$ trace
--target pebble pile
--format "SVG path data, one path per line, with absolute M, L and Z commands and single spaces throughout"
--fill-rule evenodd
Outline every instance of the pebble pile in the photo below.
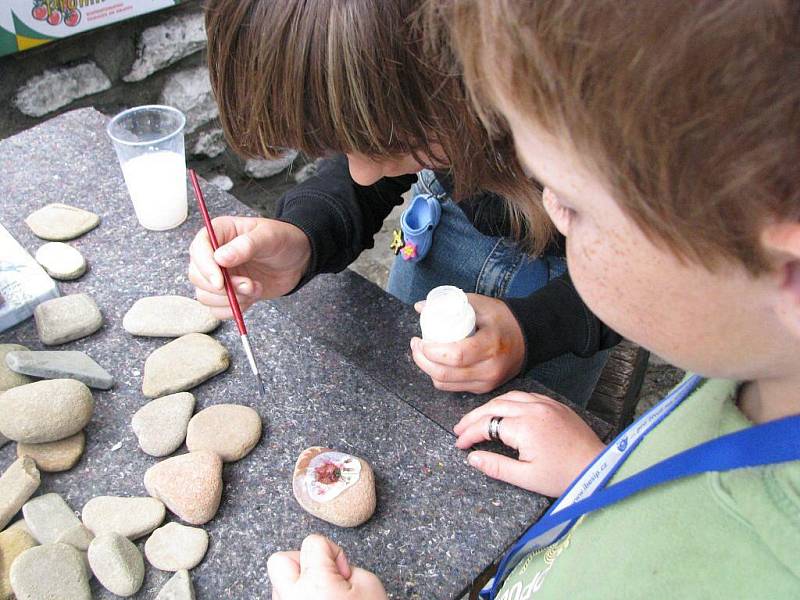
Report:
M 230 367 L 228 350 L 208 334 L 221 324 L 203 304 L 182 296 L 155 296 L 138 299 L 124 316 L 123 327 L 130 335 L 174 338 L 153 351 L 144 364 L 141 393 L 150 400 L 132 415 L 131 426 L 142 452 L 160 459 L 142 475 L 147 497 L 96 496 L 87 502 L 79 515 L 58 492 L 34 496 L 43 473 L 67 471 L 79 463 L 86 447 L 85 427 L 90 423 L 95 405 L 91 388 L 106 390 L 114 386 L 113 376 L 84 352 L 72 350 L 32 350 L 16 344 L 0 344 L 0 447 L 14 440 L 18 458 L 0 476 L 0 600 L 56 598 L 91 599 L 91 576 L 116 596 L 127 597 L 136 594 L 143 584 L 146 562 L 157 569 L 174 573 L 157 595 L 156 600 L 195 600 L 190 571 L 203 561 L 209 546 L 209 534 L 200 527 L 215 517 L 223 497 L 222 463 L 242 460 L 256 447 L 262 435 L 262 420 L 253 408 L 234 404 L 214 404 L 195 413 L 196 398 L 189 390 Z M 86 270 L 86 262 L 76 249 L 61 242 L 78 237 L 100 224 L 99 216 L 75 207 L 54 203 L 33 213 L 25 221 L 38 237 L 54 242 L 41 247 L 36 258 L 52 276 L 62 279 L 79 278 Z M 35 310 L 36 331 L 43 346 L 57 346 L 92 335 L 104 325 L 103 314 L 90 295 L 78 293 L 43 302 Z M 375 508 L 374 476 L 366 461 L 350 456 L 360 467 L 360 478 L 323 507 L 294 490 L 302 507 L 313 515 L 343 526 L 353 526 L 368 519 Z M 295 469 L 295 483 L 305 474 L 309 461 L 327 448 L 311 448 L 302 454 Z M 186 524 L 166 522 L 168 511 Z M 188 451 L 173 455 L 185 443 Z M 11 522 L 21 511 L 23 519 Z

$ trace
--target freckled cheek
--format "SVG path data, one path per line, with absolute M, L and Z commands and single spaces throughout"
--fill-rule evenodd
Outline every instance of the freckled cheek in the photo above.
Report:
M 567 250 L 569 271 L 577 290 L 588 307 L 602 320 L 608 324 L 617 323 L 624 319 L 626 300 L 626 280 L 625 265 L 609 241 L 598 236 L 583 238 L 572 234 L 567 240 Z

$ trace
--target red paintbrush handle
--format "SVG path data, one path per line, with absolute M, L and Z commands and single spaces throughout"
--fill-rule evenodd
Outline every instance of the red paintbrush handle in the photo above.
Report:
M 196 172 L 192 169 L 188 169 L 189 176 L 210 240 L 213 249 L 216 250 L 219 246 L 197 177 Z M 220 267 L 222 274 L 225 288 L 231 310 L 239 331 L 240 335 L 246 335 L 247 332 L 241 310 L 233 286 L 230 276 L 226 268 Z

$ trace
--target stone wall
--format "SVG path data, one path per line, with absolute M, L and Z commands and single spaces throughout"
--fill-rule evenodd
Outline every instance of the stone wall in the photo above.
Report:
M 227 149 L 217 118 L 217 108 L 211 93 L 204 51 L 206 45 L 201 2 L 190 0 L 175 7 L 115 24 L 0 59 L 0 139 L 32 126 L 65 111 L 91 105 L 110 116 L 130 106 L 158 103 L 172 105 L 187 115 L 186 148 L 191 165 L 203 175 L 234 194 L 243 201 L 270 214 L 280 193 L 295 183 L 295 175 L 302 170 L 303 160 L 295 155 L 281 161 L 243 161 Z

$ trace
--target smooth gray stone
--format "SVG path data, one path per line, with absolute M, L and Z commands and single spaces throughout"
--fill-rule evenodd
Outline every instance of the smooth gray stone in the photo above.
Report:
M 229 354 L 226 348 L 214 338 L 202 333 L 191 333 L 178 338 L 155 350 L 145 361 L 142 391 L 147 398 L 154 398 L 187 390 L 228 369 L 230 362 Z
M 104 390 L 109 389 L 113 386 L 114 381 L 112 376 L 89 356 L 82 351 L 15 351 L 7 354 L 5 361 L 9 368 L 18 373 L 47 379 L 66 378 L 76 379 L 91 387 Z
M 92 571 L 99 581 L 106 589 L 119 596 L 126 597 L 133 595 L 141 588 L 144 578 L 144 560 L 140 551 L 132 542 L 122 535 L 110 531 L 99 535 L 92 540 L 88 549 L 88 560 Z
M 47 544 L 56 542 L 63 534 L 82 524 L 74 512 L 60 495 L 56 493 L 49 493 L 29 500 L 22 508 L 25 521 L 32 534 L 40 544 Z
M 125 330 L 134 335 L 157 337 L 177 337 L 190 333 L 209 333 L 218 327 L 221 322 L 211 314 L 209 308 L 194 299 L 175 295 L 168 296 L 154 296 L 142 298 L 136 301 L 123 318 L 123 326 Z
M 93 229 L 100 223 L 100 217 L 94 213 L 75 207 L 60 203 L 52 203 L 30 214 L 25 221 L 35 235 L 45 240 L 58 241 L 64 241 L 76 238 Z
M 40 474 L 34 461 L 29 458 L 19 458 L 10 465 L 4 472 L 0 473 L 0 532 L 11 521 L 40 485 Z
M 7 444 L 10 440 L 4 436 L 0 432 L 0 448 L 1 448 Z
M 82 509 L 82 520 L 86 527 L 96 535 L 110 532 L 117 533 L 133 540 L 148 534 L 157 528 L 164 520 L 167 510 L 161 501 L 150 497 L 132 497 L 98 496 L 89 501 Z
M 28 351 L 27 347 L 17 344 L 0 344 L 0 393 L 17 386 L 26 384 L 33 381 L 30 377 L 15 372 L 8 368 L 5 361 L 5 357 L 8 353 L 18 351 Z M 0 448 L 3 444 L 1 434 L 0 436 Z
M 14 388 L 0 395 L 0 430 L 6 437 L 19 442 L 37 444 L 58 441 L 74 435 L 83 429 L 90 420 L 93 412 L 94 404 L 92 393 L 86 385 L 73 379 L 55 379 L 38 381 Z
M 190 570 L 197 566 L 203 559 L 208 548 L 209 540 L 207 532 L 202 528 L 186 526 L 175 522 L 171 522 L 155 530 L 145 543 L 145 554 L 149 563 L 157 569 L 168 571 Z
M 48 599 L 91 600 L 91 593 L 88 576 L 81 553 L 70 545 L 59 543 L 53 543 L 30 548 L 17 557 L 12 565 L 10 575 L 11 584 L 17 600 L 43 600 Z
M 86 261 L 82 254 L 75 248 L 63 242 L 48 242 L 40 247 L 36 252 L 35 257 L 36 260 L 52 278 L 67 281 L 80 278 L 86 271 L 87 265 Z
M 94 300 L 86 294 L 81 293 L 55 298 L 39 304 L 34 310 L 34 316 L 39 337 L 44 345 L 57 345 L 76 340 L 96 332 L 103 324 L 102 314 Z
M 167 582 L 157 595 L 155 600 L 195 600 L 195 595 L 193 586 L 189 572 L 186 570 L 180 570 L 171 578 Z
M 89 529 L 82 524 L 80 524 L 69 529 L 60 534 L 55 542 L 67 544 L 82 552 L 86 552 L 92 540 L 95 536 Z
M 195 397 L 189 392 L 180 392 L 153 400 L 142 407 L 132 416 L 131 426 L 142 450 L 149 455 L 157 457 L 167 456 L 179 448 L 186 438 L 188 424 L 192 416 L 195 404 Z

